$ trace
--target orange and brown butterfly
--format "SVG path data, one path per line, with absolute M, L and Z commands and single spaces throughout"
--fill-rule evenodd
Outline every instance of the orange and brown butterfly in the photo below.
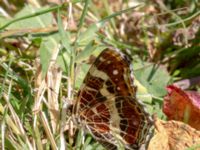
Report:
M 143 149 L 147 146 L 151 134 L 152 122 L 150 115 L 146 112 L 143 105 L 136 98 L 136 87 L 134 86 L 132 68 L 130 59 L 124 54 L 118 50 L 107 48 L 100 54 L 92 65 L 87 74 L 85 78 L 78 94 L 78 97 L 73 110 L 74 117 L 76 118 L 77 122 L 81 124 L 96 140 L 103 144 L 105 148 L 110 150 L 117 149 L 120 144 L 124 146 L 125 148 L 130 150 Z

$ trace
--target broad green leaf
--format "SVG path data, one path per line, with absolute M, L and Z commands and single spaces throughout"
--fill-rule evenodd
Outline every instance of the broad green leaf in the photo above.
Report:
M 77 70 L 78 73 L 76 73 L 76 81 L 75 86 L 76 88 L 80 88 L 81 85 L 89 69 L 90 65 L 83 63 L 77 66 L 78 70 L 77 68 L 78 72 Z
M 92 46 L 92 42 L 88 44 L 83 51 L 79 53 L 79 54 L 76 58 L 76 63 L 78 63 L 77 68 L 78 66 L 78 75 L 76 77 L 76 88 L 79 88 L 80 87 L 85 76 L 89 69 L 90 65 L 83 63 L 82 62 L 83 60 L 87 60 L 91 54 L 95 54 L 93 55 L 98 56 L 102 50 L 106 48 L 106 46 L 102 45 L 104 46 Z
M 94 41 L 90 41 L 84 49 L 85 50 L 83 50 L 77 55 L 75 60 L 76 62 L 80 62 L 87 58 L 88 58 L 88 57 L 92 52 L 93 50 L 94 52 L 94 45 L 93 47 Z
M 45 75 L 48 69 L 51 58 L 54 51 L 55 50 L 58 48 L 58 44 L 60 39 L 58 35 L 59 34 L 56 34 L 46 37 L 43 38 L 39 51 L 40 53 L 40 57 L 42 68 L 43 75 Z
M 0 27 L 7 23 L 9 20 L 1 16 L 0 17 Z
M 134 81 L 136 86 L 137 86 L 137 94 L 136 92 L 137 96 L 138 99 L 143 101 L 143 102 L 151 104 L 152 102 L 152 97 L 150 93 L 149 95 L 147 88 L 140 83 L 139 81 L 135 79 Z
M 155 104 L 151 106 L 152 109 L 151 114 L 156 114 L 157 116 L 157 117 L 165 119 L 164 118 L 166 119 L 166 117 L 163 112 L 161 108 L 160 103 L 153 103 Z M 152 106 L 153 106 L 153 107 L 152 108 Z
M 77 150 L 81 150 L 82 141 L 83 135 L 83 129 L 80 129 L 77 136 L 76 141 L 76 148 Z
M 99 29 L 100 26 L 95 25 L 97 24 L 93 24 L 89 26 L 87 30 L 81 33 L 80 34 L 80 35 L 77 40 L 76 43 L 80 46 L 86 45 L 90 42 L 96 38 L 96 33 Z
M 92 42 L 89 42 L 85 48 L 77 55 L 75 61 L 77 62 L 75 63 L 80 63 L 84 60 L 87 60 L 90 55 L 92 54 L 96 54 L 98 55 L 102 50 L 106 48 L 106 46 L 102 45 L 95 45 L 94 47 L 94 41 L 90 41 Z
M 12 24 L 7 28 L 11 29 L 15 29 L 28 28 L 39 28 L 48 26 L 52 25 L 52 22 L 53 18 L 51 13 L 44 13 L 46 14 L 37 15 L 39 16 L 32 17 L 22 20 L 18 21 L 13 24 Z M 48 7 L 39 8 L 38 10 L 38 8 L 34 8 L 34 7 L 30 5 L 26 5 L 21 11 L 16 14 L 14 18 L 20 18 L 20 17 L 35 13 L 38 11 L 44 10 L 48 8 Z
M 90 144 L 92 140 L 92 139 L 91 135 L 87 135 L 89 136 L 86 136 L 86 139 L 83 146 L 83 149 L 88 150 L 86 149 L 90 150 L 88 149 L 92 148 Z
M 57 14 L 58 20 L 58 24 L 59 34 L 61 38 L 61 42 L 65 49 L 66 49 L 66 53 L 68 54 L 68 58 L 70 58 L 70 54 L 72 50 L 71 45 L 71 40 L 70 42 L 71 37 L 70 39 L 70 33 L 67 31 L 65 31 L 62 23 L 61 17 L 60 10 L 58 10 L 58 16 Z
M 70 62 L 70 58 L 69 55 L 65 49 L 63 49 L 59 54 L 57 60 L 57 64 L 61 67 L 64 72 L 67 72 L 68 70 L 68 66 Z
M 136 77 L 137 80 L 147 89 L 149 94 L 150 94 L 154 97 L 160 97 L 166 94 L 166 92 L 165 88 L 170 79 L 170 77 L 166 70 L 165 69 L 161 67 L 157 67 L 152 64 L 148 64 L 150 65 L 146 65 L 146 67 L 143 67 L 134 71 L 134 73 Z

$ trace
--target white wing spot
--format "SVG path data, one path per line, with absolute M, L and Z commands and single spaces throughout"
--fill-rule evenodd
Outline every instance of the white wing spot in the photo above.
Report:
M 117 90 L 120 91 L 121 90 L 120 87 L 117 87 Z
M 109 60 L 108 59 L 107 64 L 111 64 L 111 61 Z
M 113 75 L 116 75 L 120 72 L 116 69 L 114 70 L 113 71 Z
M 102 62 L 106 60 L 102 57 L 101 57 L 98 59 Z
M 133 121 L 133 123 L 136 127 L 139 123 L 138 121 Z

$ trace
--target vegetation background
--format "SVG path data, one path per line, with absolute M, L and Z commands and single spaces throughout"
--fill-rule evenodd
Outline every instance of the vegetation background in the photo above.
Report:
M 63 2 L 60 0 L 23 0 L 19 1 L 13 0 L 4 0 L 0 2 L 0 118 L 0 124 L 1 128 L 0 137 L 0 149 L 41 149 L 72 149 L 75 144 L 77 149 L 89 150 L 94 149 L 102 149 L 102 146 L 97 142 L 88 134 L 84 136 L 81 129 L 74 135 L 72 129 L 74 125 L 70 120 L 69 110 L 71 105 L 76 98 L 77 92 L 89 67 L 99 53 L 109 45 L 124 51 L 130 55 L 133 59 L 135 81 L 138 87 L 138 91 L 137 95 L 146 105 L 151 114 L 156 113 L 160 118 L 165 119 L 162 109 L 163 96 L 167 93 L 165 87 L 169 84 L 174 83 L 184 89 L 196 90 L 199 91 L 200 75 L 200 2 L 196 0 L 148 0 L 144 1 L 136 0 L 67 0 Z

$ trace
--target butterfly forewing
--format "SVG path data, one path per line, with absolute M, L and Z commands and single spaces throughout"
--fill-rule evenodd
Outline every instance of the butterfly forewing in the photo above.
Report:
M 78 96 L 75 107 L 75 115 L 83 126 L 98 140 L 103 142 L 103 143 L 107 142 L 116 147 L 118 143 L 122 143 L 127 149 L 138 149 L 141 145 L 145 144 L 146 140 L 151 124 L 149 115 L 144 111 L 144 106 L 137 101 L 136 96 L 136 89 L 133 83 L 133 78 L 132 71 L 129 58 L 125 55 L 120 52 L 116 50 L 110 49 L 106 49 L 100 54 L 90 69 L 84 80 L 80 90 Z

